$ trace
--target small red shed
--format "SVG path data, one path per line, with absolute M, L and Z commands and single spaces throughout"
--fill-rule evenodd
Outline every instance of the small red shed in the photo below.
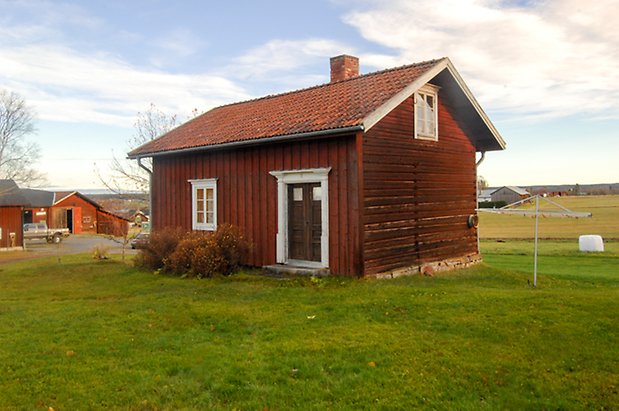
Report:
M 7 250 L 23 247 L 23 210 L 25 205 L 27 205 L 27 200 L 22 196 L 19 188 L 13 180 L 0 180 L 0 250 Z
M 131 159 L 153 158 L 151 224 L 156 229 L 172 225 L 197 230 L 214 230 L 222 221 L 240 226 L 255 245 L 249 264 L 258 266 L 273 265 L 317 268 L 344 275 L 394 275 L 416 271 L 425 266 L 464 264 L 478 260 L 477 231 L 475 224 L 476 192 L 476 153 L 504 149 L 505 143 L 448 58 L 428 61 L 359 76 L 357 57 L 339 56 L 331 59 L 331 83 L 215 108 L 129 153 Z

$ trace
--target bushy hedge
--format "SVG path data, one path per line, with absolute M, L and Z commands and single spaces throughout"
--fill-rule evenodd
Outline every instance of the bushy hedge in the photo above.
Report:
M 221 224 L 215 232 L 206 232 L 202 231 L 188 232 L 178 229 L 169 229 L 158 231 L 151 236 L 148 246 L 141 252 L 136 261 L 139 266 L 151 269 L 161 269 L 166 272 L 178 275 L 186 275 L 191 277 L 204 278 L 212 277 L 216 275 L 229 275 L 239 270 L 243 262 L 247 260 L 250 249 L 250 245 L 239 228 L 229 224 Z

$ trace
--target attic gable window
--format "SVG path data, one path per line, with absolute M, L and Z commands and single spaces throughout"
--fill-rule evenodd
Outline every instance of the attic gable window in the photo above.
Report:
M 216 231 L 217 226 L 217 179 L 201 179 L 197 180 L 189 180 L 192 186 L 192 230 L 198 230 Z
M 438 89 L 437 87 L 427 84 L 418 90 L 414 95 L 415 117 L 415 138 L 436 141 L 438 140 L 438 110 L 437 99 Z

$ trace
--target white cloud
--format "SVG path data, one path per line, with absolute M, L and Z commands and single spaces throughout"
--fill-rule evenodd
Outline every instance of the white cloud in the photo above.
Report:
M 592 3 L 584 3 L 578 0 L 557 0 L 550 2 L 534 2 L 526 6 L 509 6 L 497 0 L 398 0 L 387 2 L 376 0 L 363 2 L 365 8 L 355 10 L 344 17 L 345 22 L 357 28 L 366 39 L 396 50 L 396 55 L 370 55 L 366 62 L 380 68 L 445 56 L 449 56 L 486 109 L 509 112 L 514 111 L 530 116 L 555 117 L 585 112 L 600 117 L 619 117 L 619 31 L 614 27 L 619 16 L 616 0 L 602 0 Z
M 23 95 L 29 103 L 35 107 L 40 118 L 50 120 L 125 125 L 131 125 L 137 112 L 152 102 L 166 112 L 175 113 L 188 113 L 194 108 L 206 108 L 249 97 L 242 88 L 221 76 L 205 74 L 201 75 L 173 74 L 133 66 L 117 58 L 104 54 L 86 55 L 65 47 L 48 45 L 31 45 L 19 47 L 0 47 L 0 82 Z
M 344 43 L 327 39 L 316 38 L 301 40 L 272 40 L 249 51 L 235 60 L 233 64 L 225 71 L 241 79 L 259 79 L 271 76 L 276 73 L 284 72 L 289 75 L 294 75 L 295 71 L 304 66 L 308 66 L 317 62 L 324 62 L 327 58 L 340 54 L 352 52 L 352 48 Z
M 49 39 L 53 36 L 61 36 L 62 30 L 52 30 L 52 28 L 62 29 L 73 28 L 79 28 L 91 30 L 104 26 L 103 20 L 89 13 L 80 5 L 63 2 L 56 2 L 44 0 L 20 0 L 12 1 L 0 0 L 0 30 L 10 34 L 14 31 L 29 35 L 26 39 L 30 41 L 40 39 Z M 22 24 L 24 20 L 32 21 L 30 25 L 26 26 Z M 18 39 L 25 39 L 21 35 Z M 46 36 L 39 35 L 44 33 Z
M 185 29 L 171 30 L 156 41 L 147 40 L 140 34 L 114 29 L 103 20 L 77 5 L 39 0 L 13 1 L 10 8 L 0 0 L 0 11 L 6 8 L 6 13 L 0 13 L 0 84 L 21 94 L 43 120 L 98 123 L 131 127 L 137 113 L 153 103 L 166 112 L 185 115 L 195 108 L 203 110 L 225 103 L 249 98 L 243 88 L 221 75 L 211 74 L 177 74 L 150 66 L 137 66 L 116 55 L 95 50 L 84 50 L 85 44 L 80 44 L 80 37 L 97 36 L 112 33 L 116 38 L 135 43 L 135 47 L 154 46 L 165 50 L 174 56 L 188 57 L 205 44 Z M 77 36 L 73 33 L 84 33 Z

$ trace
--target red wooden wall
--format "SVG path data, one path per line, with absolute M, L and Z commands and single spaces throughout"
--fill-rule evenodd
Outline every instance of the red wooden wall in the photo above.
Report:
M 358 174 L 355 135 L 264 145 L 229 150 L 209 151 L 193 154 L 155 157 L 152 193 L 152 222 L 155 229 L 167 226 L 176 226 L 191 230 L 191 188 L 190 179 L 217 178 L 218 214 L 218 223 L 230 223 L 241 227 L 254 244 L 250 265 L 259 266 L 276 263 L 277 203 L 277 179 L 269 174 L 270 171 L 326 167 L 332 167 L 329 176 L 329 258 L 331 272 L 335 274 L 352 275 L 359 274 L 361 258 L 359 247 L 359 211 Z
M 119 217 L 107 212 L 101 210 L 97 210 L 97 233 L 110 235 L 117 236 L 125 236 L 128 232 L 129 226 L 129 222 Z
M 19 247 L 23 246 L 23 233 L 22 212 L 23 208 L 20 206 L 8 206 L 4 207 L 0 207 L 0 228 L 2 228 L 2 236 L 0 240 L 0 248 L 6 248 L 11 247 L 10 234 L 11 232 L 16 234 L 15 241 L 15 246 Z
M 475 148 L 450 114 L 451 108 L 445 105 L 439 95 L 439 141 L 414 140 L 414 114 L 412 97 L 405 101 L 365 134 L 363 144 L 363 191 L 364 199 L 363 218 L 364 240 L 363 244 L 365 273 L 369 274 L 383 272 L 398 268 L 477 253 L 476 229 L 468 228 L 467 217 L 476 211 L 476 181 Z
M 25 207 L 24 210 L 25 211 L 27 210 L 31 212 L 33 220 L 32 222 L 35 223 L 40 223 L 44 222 L 48 223 L 48 217 L 49 209 L 47 208 L 31 208 Z
M 53 206 L 48 212 L 52 220 L 50 226 L 51 227 L 58 227 L 57 223 L 54 219 L 54 209 L 81 208 L 81 219 L 79 216 L 79 211 L 74 211 L 74 234 L 78 234 L 82 232 L 97 233 L 97 209 L 93 204 L 74 193 Z

